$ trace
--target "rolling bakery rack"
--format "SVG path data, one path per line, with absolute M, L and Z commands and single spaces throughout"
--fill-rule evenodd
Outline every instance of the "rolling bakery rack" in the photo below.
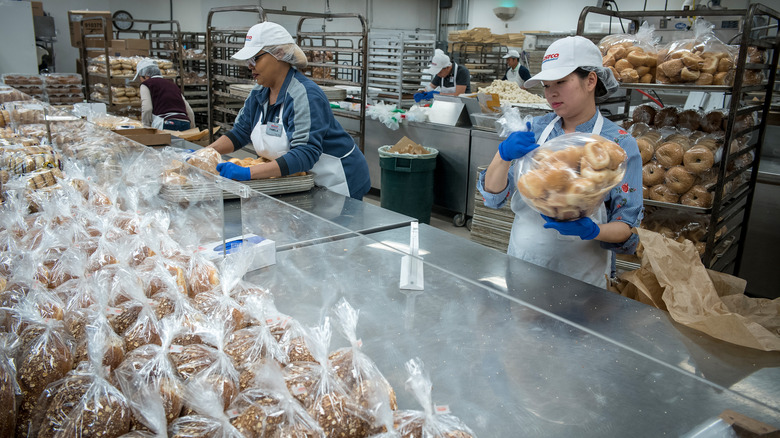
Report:
M 422 73 L 427 67 L 434 53 L 435 45 L 435 35 L 430 33 L 399 31 L 372 31 L 369 36 L 369 86 L 379 89 L 379 97 L 387 101 L 395 103 L 398 108 L 409 108 L 414 105 L 413 94 L 421 88 L 422 78 L 429 75 Z
M 673 84 L 621 84 L 626 93 L 623 112 L 612 116 L 613 120 L 628 119 L 632 93 L 643 90 L 695 92 L 711 93 L 720 92 L 730 96 L 725 132 L 724 150 L 721 160 L 716 184 L 712 186 L 713 202 L 711 208 L 700 208 L 645 199 L 645 206 L 684 211 L 708 219 L 706 245 L 702 259 L 706 267 L 719 271 L 739 275 L 758 172 L 761 148 L 763 144 L 776 76 L 776 68 L 780 54 L 780 13 L 762 4 L 753 4 L 747 9 L 677 11 L 616 11 L 588 6 L 582 10 L 578 23 L 577 34 L 598 41 L 604 34 L 584 33 L 586 19 L 590 16 L 604 16 L 631 21 L 636 29 L 645 17 L 701 17 L 707 19 L 714 17 L 740 17 L 741 32 L 738 36 L 739 51 L 735 63 L 736 70 L 733 86 Z M 768 62 L 763 63 L 747 63 L 749 46 L 766 49 Z M 756 85 L 746 85 L 744 79 L 745 70 L 762 70 L 766 79 Z M 753 127 L 741 128 L 737 122 L 739 117 L 753 114 L 758 117 Z M 733 140 L 744 136 L 751 136 L 747 146 L 737 151 L 729 151 Z M 638 266 L 630 262 L 624 269 L 633 269 Z M 748 154 L 755 156 L 752 160 L 744 160 Z M 756 25 L 762 21 L 769 25 Z
M 243 106 L 244 98 L 231 90 L 231 85 L 237 84 L 254 85 L 244 61 L 231 60 L 231 56 L 242 48 L 248 27 L 217 27 L 212 24 L 215 14 L 230 13 L 257 13 L 258 22 L 266 21 L 268 15 L 277 15 L 298 17 L 296 36 L 297 43 L 306 54 L 309 61 L 305 74 L 320 86 L 339 86 L 360 89 L 361 102 L 357 111 L 334 109 L 334 114 L 349 119 L 358 120 L 358 129 L 347 129 L 362 151 L 364 147 L 365 133 L 365 97 L 367 93 L 368 68 L 364 60 L 368 59 L 367 42 L 367 25 L 362 15 L 349 13 L 335 14 L 263 9 L 258 5 L 211 8 L 207 18 L 206 41 L 209 126 L 219 126 L 226 130 L 230 129 L 239 111 Z M 313 30 L 312 20 L 322 20 L 321 30 Z M 328 27 L 352 30 L 327 31 Z M 210 133 L 209 141 L 214 142 L 214 134 Z

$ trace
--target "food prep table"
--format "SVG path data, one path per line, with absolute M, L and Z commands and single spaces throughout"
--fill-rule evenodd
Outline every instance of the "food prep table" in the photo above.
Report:
M 393 385 L 401 408 L 419 409 L 411 394 L 404 390 L 406 375 L 403 364 L 412 357 L 421 357 L 432 379 L 434 404 L 446 405 L 480 436 L 678 436 L 702 428 L 727 408 L 777 427 L 780 416 L 780 353 L 766 353 L 730 346 L 672 323 L 663 312 L 442 232 L 426 225 L 420 225 L 420 253 L 424 260 L 425 291 L 399 290 L 401 259 L 409 244 L 409 228 L 400 228 L 277 252 L 277 265 L 250 273 L 248 279 L 272 290 L 277 308 L 308 325 L 318 325 L 342 296 L 361 313 L 356 330 L 364 349 Z M 334 335 L 331 349 L 345 345 L 345 341 Z

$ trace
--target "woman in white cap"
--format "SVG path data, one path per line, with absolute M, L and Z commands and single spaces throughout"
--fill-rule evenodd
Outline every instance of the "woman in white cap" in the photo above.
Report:
M 364 156 L 351 137 L 333 116 L 328 99 L 320 87 L 299 70 L 308 64 L 305 55 L 289 33 L 280 24 L 264 22 L 251 27 L 246 36 L 244 47 L 231 58 L 245 61 L 258 85 L 253 88 L 236 118 L 232 129 L 209 146 L 224 155 L 252 143 L 257 154 L 272 161 L 248 167 L 242 167 L 232 163 L 220 163 L 217 168 L 221 176 L 237 180 L 262 179 L 312 171 L 315 184 L 346 196 L 361 199 L 370 189 L 369 169 Z
M 518 51 L 513 49 L 514 50 L 509 50 L 507 54 L 502 57 L 506 60 L 507 66 L 508 68 L 502 80 L 516 82 L 521 88 L 527 80 L 531 78 L 530 71 L 520 63 L 520 55 Z
M 163 78 L 157 63 L 153 60 L 145 58 L 139 61 L 136 68 L 136 74 L 133 80 L 140 78 L 142 82 L 139 88 L 139 92 L 141 100 L 141 120 L 144 125 L 156 128 L 177 131 L 184 131 L 195 127 L 194 112 L 184 97 L 180 89 L 172 80 Z
M 433 75 L 433 77 L 430 83 L 426 86 L 425 91 L 430 93 L 431 91 L 436 90 L 443 95 L 458 95 L 471 92 L 470 81 L 470 74 L 467 68 L 456 63 L 451 62 L 449 57 L 440 49 L 436 49 L 429 67 L 422 72 Z
M 618 84 L 609 68 L 603 67 L 601 54 L 598 48 L 586 38 L 576 36 L 559 39 L 549 46 L 543 59 L 541 72 L 526 81 L 526 87 L 542 83 L 546 98 L 555 112 L 535 118 L 529 126 L 530 132 L 514 132 L 502 143 L 487 170 L 480 175 L 478 187 L 484 198 L 486 206 L 499 208 L 512 196 L 512 209 L 515 213 L 507 254 L 604 288 L 607 276 L 614 272 L 614 253 L 634 253 L 638 238 L 630 232 L 633 227 L 639 226 L 643 212 L 641 159 L 635 139 L 617 125 L 602 116 L 597 105 L 617 90 Z M 514 162 L 553 137 L 575 132 L 598 134 L 619 144 L 627 154 L 627 167 L 624 180 L 607 194 L 603 205 L 593 216 L 568 222 L 548 221 L 528 206 L 516 192 L 513 170 Z M 559 238 L 559 234 L 579 237 L 579 239 Z

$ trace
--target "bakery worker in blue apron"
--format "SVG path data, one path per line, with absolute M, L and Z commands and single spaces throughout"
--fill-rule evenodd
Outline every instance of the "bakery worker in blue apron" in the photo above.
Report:
M 598 110 L 597 103 L 602 102 L 619 87 L 609 68 L 603 67 L 601 54 L 598 48 L 586 38 L 575 36 L 558 40 L 549 46 L 543 59 L 541 72 L 526 81 L 527 88 L 542 83 L 547 101 L 555 112 L 534 118 L 529 132 L 514 132 L 502 143 L 487 170 L 480 175 L 478 186 L 487 207 L 500 208 L 511 196 L 511 206 L 515 216 L 511 231 L 508 254 L 600 287 L 606 287 L 606 277 L 614 273 L 614 253 L 633 253 L 639 238 L 630 232 L 632 228 L 639 226 L 643 213 L 642 180 L 642 162 L 635 139 L 613 122 L 604 118 Z M 598 134 L 619 144 L 627 154 L 627 167 L 623 181 L 608 193 L 603 204 L 593 216 L 567 222 L 549 221 L 525 203 L 517 191 L 514 179 L 515 161 L 545 142 L 561 135 L 576 132 Z
M 428 68 L 422 72 L 432 75 L 432 81 L 425 87 L 425 92 L 437 91 L 443 95 L 458 95 L 471 92 L 470 79 L 471 79 L 469 71 L 466 67 L 451 62 L 449 57 L 440 49 L 436 49 L 434 55 Z
M 299 70 L 307 66 L 306 57 L 289 33 L 280 24 L 264 22 L 251 27 L 246 35 L 244 47 L 231 58 L 245 61 L 258 85 L 253 88 L 236 118 L 232 129 L 209 146 L 224 155 L 251 143 L 257 155 L 272 161 L 248 167 L 242 167 L 232 163 L 220 163 L 217 168 L 221 176 L 240 181 L 285 176 L 301 172 L 313 173 L 315 184 L 346 196 L 360 200 L 370 189 L 369 169 L 364 156 L 351 137 L 333 116 L 328 99 L 320 87 Z

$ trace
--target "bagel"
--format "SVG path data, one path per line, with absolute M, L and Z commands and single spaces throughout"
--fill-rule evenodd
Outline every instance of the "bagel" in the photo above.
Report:
M 650 187 L 663 183 L 664 179 L 665 172 L 664 168 L 655 162 L 649 162 L 643 166 L 643 184 Z
M 620 165 L 627 159 L 627 155 L 623 148 L 618 145 L 614 144 L 610 144 L 606 147 L 609 157 L 610 161 L 607 168 L 614 171 L 618 169 Z
M 700 174 L 710 169 L 714 163 L 714 154 L 706 147 L 702 145 L 698 145 L 693 147 L 684 153 L 683 161 L 685 169 L 694 174 Z
M 672 203 L 678 203 L 679 199 L 679 195 L 670 190 L 666 185 L 662 184 L 658 184 L 650 188 L 649 193 L 650 199 L 656 201 Z
M 549 191 L 558 192 L 563 191 L 569 185 L 569 181 L 575 177 L 574 172 L 569 168 L 564 165 L 556 166 L 554 165 L 542 171 L 542 177 L 545 181 Z
M 655 116 L 657 112 L 655 108 L 649 105 L 640 105 L 635 108 L 632 116 L 632 120 L 636 123 L 644 123 L 648 125 L 653 125 Z
M 682 146 L 675 142 L 666 142 L 656 149 L 655 154 L 657 162 L 666 168 L 669 168 L 679 165 L 683 162 L 684 150 Z
M 584 197 L 595 191 L 595 184 L 592 180 L 582 177 L 573 179 L 570 183 L 565 194 L 567 204 L 572 205 L 579 205 L 582 201 Z
M 715 132 L 721 130 L 721 124 L 725 115 L 719 111 L 710 111 L 702 117 L 701 122 L 700 129 L 705 132 L 710 133 Z
M 650 190 L 648 186 L 644 185 L 642 187 L 642 193 L 643 199 L 650 199 Z
M 656 113 L 654 121 L 654 125 L 659 128 L 668 127 L 675 128 L 677 124 L 678 120 L 678 110 L 674 107 L 664 107 Z
M 648 55 L 644 53 L 644 51 L 640 48 L 636 48 L 638 49 L 632 51 L 626 55 L 626 58 L 634 67 L 643 66 L 646 64 L 646 58 Z
M 665 185 L 676 194 L 682 194 L 688 191 L 694 184 L 696 177 L 682 166 L 674 166 L 667 170 L 664 176 Z
M 704 187 L 700 185 L 694 185 L 684 194 L 680 197 L 680 203 L 686 205 L 694 207 L 707 208 L 712 207 L 712 194 Z
M 532 199 L 541 197 L 546 193 L 545 182 L 537 171 L 530 171 L 518 178 L 518 191 L 527 198 Z
M 653 75 L 650 73 L 649 73 L 640 77 L 640 78 L 639 82 L 648 84 L 653 82 Z
M 692 131 L 695 131 L 699 129 L 702 116 L 699 112 L 695 110 L 690 109 L 680 112 L 678 115 L 678 127 L 688 129 Z
M 577 169 L 583 155 L 584 149 L 580 147 L 574 146 L 570 146 L 563 149 L 553 152 L 549 155 L 549 159 L 558 161 L 564 163 L 569 167 L 573 169 Z
M 606 168 L 610 163 L 610 156 L 606 147 L 598 142 L 589 142 L 584 147 L 584 152 L 583 156 L 584 158 L 594 170 L 600 170 Z
M 625 59 L 620 59 L 616 58 L 617 60 L 614 66 L 615 68 L 619 73 L 624 71 L 625 70 L 630 69 L 634 69 L 634 65 L 632 63 Z
M 635 83 L 639 82 L 640 77 L 637 71 L 631 68 L 627 68 L 619 72 L 620 76 L 619 78 L 621 82 L 628 83 Z
M 586 164 L 581 166 L 580 173 L 582 177 L 589 179 L 594 183 L 599 186 L 600 186 L 609 179 L 610 179 L 612 172 L 608 170 L 595 170 Z M 584 164 L 585 157 L 583 161 Z

